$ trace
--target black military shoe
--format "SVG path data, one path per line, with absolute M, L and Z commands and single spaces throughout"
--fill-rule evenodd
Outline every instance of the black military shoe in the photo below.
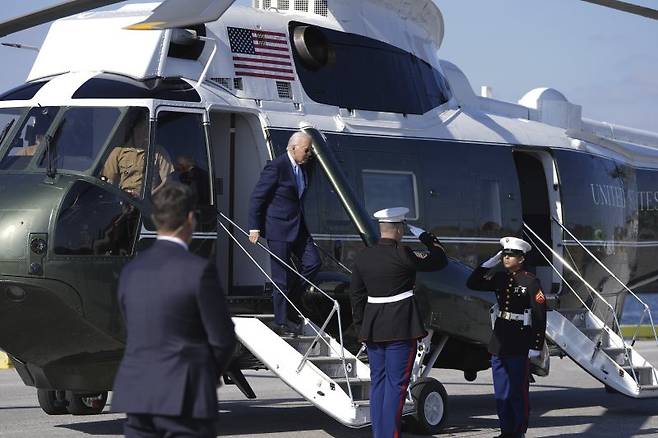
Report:
M 296 337 L 297 335 L 294 331 L 290 330 L 287 325 L 284 324 L 280 325 L 275 323 L 272 323 L 268 324 L 269 328 L 273 331 L 278 335 L 282 337 Z

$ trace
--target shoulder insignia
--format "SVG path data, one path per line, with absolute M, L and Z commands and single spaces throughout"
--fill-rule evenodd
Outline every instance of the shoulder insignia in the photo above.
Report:
M 521 273 L 530 278 L 532 279 L 536 278 L 534 277 L 536 276 L 531 273 L 527 271 L 522 271 Z
M 424 259 L 428 257 L 428 253 L 423 251 L 413 251 L 416 256 L 421 259 Z
M 545 302 L 545 297 L 541 289 L 539 289 L 535 296 L 535 301 L 539 304 L 544 304 Z

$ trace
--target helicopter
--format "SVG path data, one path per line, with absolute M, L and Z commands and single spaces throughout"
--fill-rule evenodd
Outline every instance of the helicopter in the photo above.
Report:
M 115 0 L 73 0 L 0 24 L 0 36 L 54 20 L 25 84 L 0 94 L 0 347 L 10 355 L 24 384 L 36 387 L 40 406 L 47 414 L 97 414 L 103 411 L 123 349 L 125 332 L 115 292 L 121 267 L 157 238 L 150 216 L 150 197 L 170 179 L 193 185 L 199 199 L 199 225 L 190 247 L 195 253 L 215 260 L 242 346 L 226 378 L 250 397 L 256 397 L 241 370 L 268 368 L 319 408 L 350 427 L 367 426 L 367 369 L 349 343 L 349 268 L 360 249 L 378 239 L 372 212 L 395 204 L 409 207 L 408 222 L 437 234 L 452 260 L 441 272 L 418 275 L 415 291 L 431 334 L 421 345 L 409 409 L 424 432 L 434 433 L 443 426 L 447 395 L 441 383 L 426 374 L 433 368 L 458 368 L 470 382 L 490 366 L 486 345 L 491 332 L 489 314 L 494 295 L 468 289 L 465 282 L 473 267 L 496 251 L 501 236 L 526 236 L 536 249 L 527 256 L 551 304 L 546 351 L 534 371 L 545 376 L 551 355 L 569 356 L 609 388 L 635 398 L 658 395 L 657 371 L 619 337 L 617 320 L 626 299 L 636 298 L 632 289 L 656 286 L 658 271 L 648 263 L 658 244 L 658 134 L 582 119 L 581 108 L 555 89 L 532 89 L 516 104 L 475 95 L 464 72 L 439 56 L 444 33 L 442 13 L 434 1 L 348 0 L 255 0 L 251 8 L 219 0 L 130 4 L 95 12 L 90 10 L 122 2 Z M 305 204 L 307 224 L 323 255 L 323 270 L 304 296 L 305 334 L 290 351 L 260 324 L 272 310 L 268 252 L 245 247 L 241 229 L 246 222 L 248 198 L 266 161 L 284 153 L 289 136 L 300 129 L 312 136 L 315 156 Z M 657 20 L 658 11 L 621 2 L 585 0 Z M 322 342 L 328 346 L 318 361 L 309 356 Z M 290 366 L 302 351 L 307 351 L 298 366 Z

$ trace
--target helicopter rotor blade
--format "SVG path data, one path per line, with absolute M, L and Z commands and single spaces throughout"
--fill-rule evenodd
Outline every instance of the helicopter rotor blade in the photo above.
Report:
M 94 9 L 126 1 L 124 0 L 69 0 L 59 4 L 41 9 L 0 23 L 0 38 L 13 33 L 43 24 L 57 19 L 84 12 Z
M 165 0 L 163 3 L 153 10 L 152 14 L 145 20 L 127 27 L 127 29 L 140 30 L 179 28 L 218 20 L 236 0 Z
M 658 20 L 658 10 L 622 1 L 618 0 L 581 0 L 583 1 L 591 3 L 621 11 L 640 16 L 656 20 Z

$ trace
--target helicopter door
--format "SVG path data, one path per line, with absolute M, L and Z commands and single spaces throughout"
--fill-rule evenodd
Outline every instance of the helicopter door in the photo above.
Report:
M 559 183 L 556 169 L 553 158 L 549 152 L 525 151 L 515 151 L 514 156 L 520 187 L 522 202 L 522 213 L 523 221 L 547 244 L 557 252 L 561 252 L 561 233 L 558 225 L 552 221 L 552 217 L 561 218 Z M 555 262 L 550 252 L 541 243 L 536 242 L 535 248 L 527 256 L 528 265 L 536 269 L 536 274 L 545 291 L 558 294 L 561 282 L 557 274 L 542 255 L 542 252 L 559 270 L 561 265 Z
M 211 175 L 212 171 L 208 145 L 204 122 L 204 110 L 174 108 L 160 108 L 157 113 L 153 145 L 149 159 L 150 173 L 148 193 L 152 196 L 165 183 L 169 181 L 177 182 L 190 186 L 197 196 L 197 227 L 190 245 L 190 251 L 207 258 L 214 254 L 216 235 L 215 208 Z
M 243 229 L 248 229 L 248 212 L 250 196 L 262 170 L 270 156 L 258 116 L 211 110 L 209 128 L 213 161 L 215 194 L 217 210 L 230 218 Z M 217 241 L 217 265 L 221 283 L 228 296 L 258 296 L 263 294 L 267 280 L 253 262 L 247 257 L 239 246 L 220 229 Z M 270 258 L 263 250 L 252 245 L 241 232 L 229 225 L 230 231 L 264 269 L 269 272 Z

